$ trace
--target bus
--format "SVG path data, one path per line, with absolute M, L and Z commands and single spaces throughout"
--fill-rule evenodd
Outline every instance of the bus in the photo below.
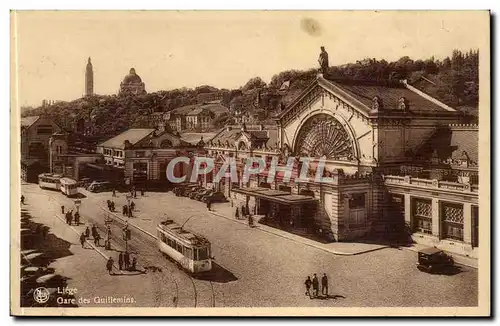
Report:
M 181 226 L 168 219 L 158 224 L 157 229 L 159 251 L 163 254 L 169 257 L 180 265 L 187 272 L 194 274 L 210 271 L 212 267 L 211 256 L 211 246 L 209 241 L 205 238 L 185 230 Z
M 61 175 L 49 173 L 43 173 L 38 176 L 38 181 L 40 188 L 44 189 L 48 189 L 60 191 L 60 180 L 62 177 Z
M 60 179 L 60 191 L 68 197 L 71 197 L 76 195 L 80 192 L 78 192 L 78 186 L 77 188 L 78 183 L 74 180 L 66 177 Z

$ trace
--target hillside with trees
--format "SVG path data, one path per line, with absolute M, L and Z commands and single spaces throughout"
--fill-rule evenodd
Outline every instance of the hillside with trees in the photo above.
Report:
M 134 96 L 108 95 L 97 95 L 68 102 L 60 102 L 35 108 L 23 109 L 22 116 L 46 114 L 65 129 L 74 130 L 79 121 L 92 120 L 92 134 L 98 138 L 106 138 L 132 127 L 149 127 L 149 116 L 154 112 L 166 112 L 183 106 L 196 104 L 198 94 L 220 91 L 224 94 L 222 104 L 228 107 L 237 106 L 242 110 L 250 110 L 257 92 L 263 95 L 262 100 L 267 111 L 274 111 L 280 106 L 286 106 L 306 87 L 315 79 L 317 68 L 305 71 L 295 70 L 283 71 L 273 76 L 268 85 L 259 77 L 253 77 L 244 85 L 238 89 L 228 90 L 205 85 L 192 89 L 185 88 L 163 91 Z M 479 88 L 479 54 L 476 49 L 465 52 L 454 50 L 451 56 L 441 60 L 431 58 L 423 60 L 414 60 L 406 56 L 390 63 L 385 60 L 367 59 L 340 66 L 330 67 L 328 75 L 330 78 L 377 82 L 394 81 L 406 79 L 408 83 L 449 105 L 477 116 Z M 284 82 L 289 82 L 289 86 L 283 96 L 278 98 L 268 95 L 279 89 Z M 218 125 L 231 121 L 231 117 L 225 116 L 220 118 Z

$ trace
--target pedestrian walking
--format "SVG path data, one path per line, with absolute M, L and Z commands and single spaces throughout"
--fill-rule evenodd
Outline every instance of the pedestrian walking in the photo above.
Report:
M 71 225 L 72 223 L 73 216 L 72 215 L 72 211 L 68 212 L 68 224 Z
M 127 205 L 124 205 L 122 209 L 122 214 L 125 216 L 129 215 L 128 214 L 128 209 Z
M 314 274 L 312 281 L 313 291 L 313 295 L 314 297 L 318 297 L 319 291 L 319 282 L 316 274 Z
M 20 201 L 21 199 L 21 204 L 24 204 L 25 197 L 23 196 L 25 195 L 21 195 Z
M 133 217 L 132 210 L 133 209 L 128 209 L 128 216 L 129 218 Z
M 112 191 L 112 196 L 115 197 L 116 197 L 116 192 L 114 187 Z
M 311 294 L 310 290 L 312 283 L 310 276 L 307 276 L 307 278 L 304 284 L 305 284 L 306 288 L 306 290 L 305 295 L 309 296 L 311 299 Z
M 133 257 L 131 269 L 132 271 L 136 271 L 137 259 L 136 257 Z
M 135 207 L 135 204 L 132 200 L 130 206 L 131 211 L 134 211 Z
M 79 225 L 80 223 L 80 216 L 79 212 L 76 212 L 75 215 L 75 221 L 76 225 Z
M 328 278 L 325 272 L 321 279 L 322 291 L 322 295 L 324 295 L 328 296 Z
M 97 233 L 99 232 L 97 232 L 97 228 L 94 224 L 92 227 L 91 233 L 92 231 L 92 237 L 95 238 Z
M 111 210 L 111 201 L 109 200 L 107 200 L 107 204 L 108 210 Z
M 250 213 L 248 216 L 248 223 L 250 227 L 253 227 L 253 217 Z
M 106 264 L 106 268 L 110 276 L 112 273 L 112 269 L 114 262 L 113 258 L 111 257 L 110 256 Z
M 64 205 L 61 205 L 61 214 L 65 214 L 65 209 Z
M 211 211 L 211 200 L 209 199 L 207 199 L 207 210 L 210 211 Z
M 125 270 L 129 270 L 130 264 L 130 256 L 128 252 L 125 252 L 124 257 L 123 256 L 124 260 Z
M 96 246 L 100 246 L 99 240 L 100 242 L 101 237 L 99 233 L 96 233 L 94 237 L 94 242 Z
M 82 248 L 84 248 L 85 240 L 86 242 L 86 237 L 84 233 L 82 231 L 82 234 L 80 236 L 80 241 Z
M 142 188 L 141 191 L 141 196 L 144 196 L 145 194 L 144 188 Z
M 122 270 L 124 261 L 123 253 L 121 252 L 120 252 L 118 260 L 119 268 L 121 270 Z
M 237 207 L 235 211 L 235 218 L 238 219 L 239 219 L 239 208 Z
M 88 238 L 90 237 L 90 230 L 88 226 L 87 225 L 85 232 L 85 237 Z
M 137 192 L 134 188 L 134 192 L 133 197 L 136 198 L 137 198 Z
M 114 201 L 111 201 L 111 211 L 114 212 L 115 212 L 115 205 Z

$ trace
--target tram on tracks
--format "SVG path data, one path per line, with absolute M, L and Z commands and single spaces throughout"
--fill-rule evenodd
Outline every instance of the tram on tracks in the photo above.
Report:
M 61 184 L 60 180 L 62 177 L 62 175 L 49 173 L 43 173 L 38 176 L 38 181 L 40 188 L 44 189 L 48 189 L 60 191 Z
M 60 179 L 60 191 L 68 197 L 72 197 L 78 195 L 78 182 L 70 178 L 64 177 Z
M 157 229 L 159 251 L 178 263 L 187 272 L 194 274 L 210 271 L 212 267 L 211 256 L 211 243 L 205 238 L 183 229 L 182 227 L 168 219 L 158 224 Z

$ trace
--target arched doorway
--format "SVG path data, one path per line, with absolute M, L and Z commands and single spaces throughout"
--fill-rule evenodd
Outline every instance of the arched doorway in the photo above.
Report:
M 347 131 L 337 119 L 327 114 L 322 114 L 315 115 L 307 120 L 302 126 L 298 133 L 295 144 L 295 153 L 303 157 L 324 157 L 335 160 L 351 160 L 355 157 L 354 143 Z

